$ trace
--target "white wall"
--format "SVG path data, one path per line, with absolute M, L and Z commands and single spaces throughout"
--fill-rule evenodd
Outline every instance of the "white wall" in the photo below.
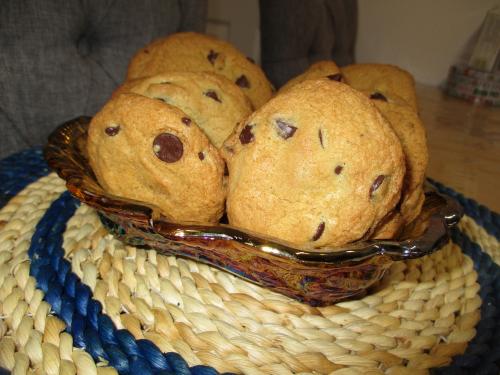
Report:
M 496 5 L 500 5 L 500 0 L 359 0 L 359 23 L 356 56 L 358 62 L 370 62 L 391 63 L 402 67 L 410 71 L 419 82 L 437 86 L 443 83 L 446 79 L 449 67 L 460 60 L 461 56 L 468 50 L 476 35 L 488 10 Z
M 359 18 L 356 57 L 358 62 L 378 62 L 398 65 L 410 71 L 419 82 L 437 86 L 443 83 L 446 79 L 449 67 L 460 60 L 461 56 L 469 51 L 485 16 L 487 11 L 496 5 L 500 5 L 500 0 L 358 0 L 359 8 Z M 246 54 L 260 62 L 260 42 L 258 0 L 208 0 L 208 23 L 207 32 L 229 41 Z

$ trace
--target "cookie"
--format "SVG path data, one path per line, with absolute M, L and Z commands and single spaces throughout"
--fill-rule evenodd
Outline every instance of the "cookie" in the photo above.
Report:
M 180 109 L 201 128 L 216 147 L 220 147 L 225 140 L 232 132 L 236 124 L 252 112 L 251 105 L 248 99 L 236 85 L 224 77 L 214 73 L 206 72 L 167 72 L 152 77 L 128 81 L 115 92 L 114 96 L 127 92 L 139 94 L 163 101 Z
M 383 64 L 354 64 L 341 68 L 342 73 L 351 86 L 360 91 L 367 92 L 369 96 L 375 99 L 384 100 L 398 104 L 408 104 L 416 113 L 418 110 L 415 88 L 415 83 L 412 75 L 406 71 L 396 66 Z
M 273 90 L 272 86 L 259 66 L 252 61 L 230 44 L 210 36 L 191 32 L 182 32 L 155 41 L 138 51 L 129 64 L 127 79 L 132 79 L 150 76 L 169 71 L 209 71 L 221 74 L 240 87 L 249 98 L 254 108 L 258 108 L 271 98 Z
M 217 149 L 211 144 L 206 136 L 188 116 L 177 108 L 160 101 L 136 94 L 123 94 L 111 99 L 91 121 L 88 134 L 88 149 L 89 161 L 98 181 L 104 190 L 114 195 L 152 204 L 158 207 L 169 220 L 175 222 L 208 223 L 216 223 L 223 213 L 225 193 L 223 183 L 224 163 Z
M 284 85 L 279 89 L 278 93 L 283 93 L 289 90 L 293 86 L 306 80 L 317 79 L 325 77 L 340 82 L 346 82 L 341 72 L 339 67 L 332 61 L 320 61 L 311 65 L 306 71 L 290 80 Z
M 406 201 L 405 207 L 403 210 L 406 216 L 406 219 L 402 216 L 400 204 L 380 222 L 374 229 L 368 238 L 375 239 L 392 239 L 397 238 L 404 231 L 406 226 L 420 215 L 425 199 L 425 193 L 423 187 L 421 187 L 413 192 Z
M 399 210 L 395 209 L 388 214 L 378 224 L 373 230 L 373 232 L 367 237 L 371 239 L 392 239 L 396 238 L 400 234 L 404 227 L 405 223 L 401 214 Z
M 318 80 L 308 80 L 294 86 L 288 91 L 273 98 L 241 124 L 225 143 L 222 149 L 229 168 L 227 211 L 230 224 L 263 235 L 280 239 L 296 246 L 313 249 L 328 246 L 337 246 L 360 239 L 391 211 L 399 200 L 405 170 L 404 157 L 400 142 L 391 127 L 367 97 L 345 84 L 326 78 Z
M 417 217 L 421 210 L 424 198 L 423 187 L 428 160 L 428 155 L 426 135 L 425 129 L 418 115 L 409 105 L 401 104 L 397 104 L 376 99 L 372 99 L 372 101 L 382 114 L 389 122 L 400 141 L 405 155 L 406 165 L 406 170 L 402 192 L 401 200 L 399 207 L 404 222 L 408 223 Z

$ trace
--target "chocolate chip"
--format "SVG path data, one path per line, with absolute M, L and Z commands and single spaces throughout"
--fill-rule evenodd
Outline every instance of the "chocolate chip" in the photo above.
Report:
M 209 90 L 204 93 L 205 96 L 209 97 L 218 102 L 221 103 L 221 101 L 218 96 L 216 92 L 213 90 Z
M 323 139 L 322 132 L 320 128 L 318 131 L 318 134 L 320 142 L 322 148 L 324 148 Z
M 253 141 L 254 140 L 254 136 L 251 130 L 252 130 L 253 125 L 246 125 L 241 132 L 239 136 L 239 137 L 241 144 L 247 144 Z
M 341 73 L 337 73 L 335 74 L 331 74 L 326 77 L 329 79 L 335 81 L 342 82 L 343 77 Z
M 199 152 L 198 155 L 198 156 L 200 160 L 204 160 L 205 156 L 203 152 Z
M 255 64 L 255 60 L 252 58 L 247 56 L 247 58 L 246 56 L 247 60 L 254 64 Z
M 106 135 L 110 136 L 114 136 L 117 135 L 120 130 L 120 125 L 116 125 L 118 126 L 113 126 L 105 128 L 105 131 Z
M 210 50 L 209 55 L 208 53 L 207 58 L 212 65 L 214 65 L 215 61 L 217 58 L 219 54 L 216 52 L 212 50 Z
M 226 163 L 224 163 L 224 176 L 229 176 L 229 171 Z
M 374 93 L 370 95 L 370 99 L 379 100 L 381 100 L 387 102 L 387 98 L 382 94 L 378 92 L 374 92 Z
M 187 126 L 190 126 L 191 122 L 191 119 L 187 117 L 182 117 L 181 121 Z
M 285 122 L 284 120 L 278 119 L 276 121 L 278 135 L 284 139 L 286 140 L 287 139 L 293 136 L 297 129 L 297 127 L 293 126 L 289 123 Z
M 312 241 L 317 241 L 322 235 L 324 231 L 325 227 L 325 222 L 321 222 L 318 226 L 316 231 L 313 237 L 312 236 Z
M 334 169 L 335 174 L 339 175 L 342 171 L 343 170 L 343 166 L 338 165 L 337 167 L 336 165 L 335 171 Z
M 144 49 L 144 51 L 143 52 L 147 54 L 149 54 L 150 51 L 148 49 Z
M 376 190 L 378 189 L 383 182 L 385 178 L 385 176 L 383 175 L 379 175 L 374 181 L 371 186 L 370 189 L 369 193 L 370 197 L 371 198 Z
M 158 135 L 157 135 L 153 142 L 153 150 L 156 156 L 161 160 L 168 163 L 172 163 L 180 160 L 183 154 L 183 145 L 180 139 L 176 136 L 172 134 L 168 133 L 163 133 Z
M 245 75 L 241 75 L 235 82 L 239 87 L 246 88 L 250 88 L 250 83 Z

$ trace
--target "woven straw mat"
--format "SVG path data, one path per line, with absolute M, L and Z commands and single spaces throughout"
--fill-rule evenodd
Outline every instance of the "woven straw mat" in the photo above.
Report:
M 431 368 L 449 365 L 453 357 L 462 354 L 476 334 L 475 328 L 481 317 L 480 287 L 472 260 L 452 241 L 437 253 L 415 260 L 395 263 L 379 285 L 365 297 L 323 308 L 314 308 L 244 281 L 214 268 L 192 261 L 124 245 L 106 232 L 93 209 L 79 204 L 65 192 L 64 182 L 52 173 L 29 185 L 12 199 L 0 212 L 0 365 L 16 374 L 61 374 L 168 373 L 179 373 L 176 360 L 186 373 L 213 374 L 220 372 L 252 374 L 427 374 Z M 459 228 L 483 248 L 496 262 L 500 262 L 499 241 L 466 215 Z M 51 257 L 37 255 L 34 241 L 55 238 L 58 227 L 62 234 L 62 252 L 57 254 L 57 244 L 48 246 Z M 74 273 L 73 283 L 66 277 L 62 288 L 46 276 L 50 267 L 59 267 L 57 275 Z M 59 219 L 56 201 L 66 199 L 59 207 L 73 206 L 67 220 Z M 40 224 L 43 217 L 55 226 L 47 229 Z M 67 260 L 64 272 L 59 258 Z

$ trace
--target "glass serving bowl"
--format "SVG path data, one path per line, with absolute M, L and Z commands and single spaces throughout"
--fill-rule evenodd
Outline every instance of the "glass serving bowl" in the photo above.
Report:
M 451 198 L 439 194 L 428 185 L 425 201 L 421 214 L 416 220 L 404 228 L 400 236 L 392 240 L 367 240 L 350 243 L 341 247 L 310 250 L 297 248 L 282 241 L 261 236 L 223 224 L 208 226 L 173 223 L 166 220 L 154 205 L 119 197 L 106 193 L 99 184 L 88 162 L 86 144 L 90 117 L 79 117 L 60 126 L 52 133 L 45 149 L 45 157 L 49 165 L 66 183 L 68 190 L 79 200 L 96 209 L 105 227 L 116 237 L 127 244 L 155 249 L 160 253 L 186 257 L 222 269 L 246 280 L 314 306 L 324 306 L 362 293 L 382 277 L 393 261 L 422 257 L 442 247 L 449 239 L 449 228 L 457 224 L 462 215 L 462 208 Z

